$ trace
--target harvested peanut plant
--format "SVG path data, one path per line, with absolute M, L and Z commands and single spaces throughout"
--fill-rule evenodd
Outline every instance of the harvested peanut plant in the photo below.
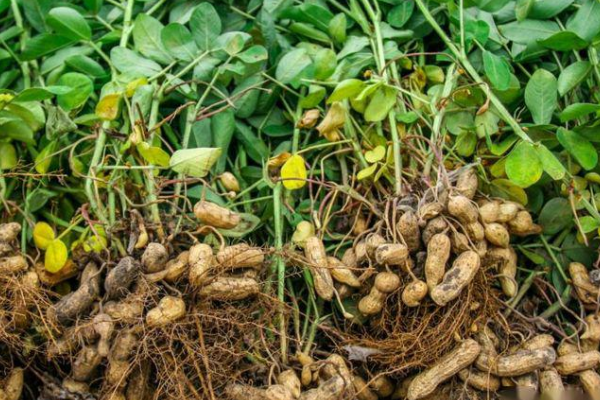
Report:
M 600 2 L 596 0 L 174 0 L 0 0 L 0 399 L 80 400 L 219 399 L 261 400 L 492 399 L 507 394 L 561 399 L 571 390 L 600 400 L 600 257 L 600 171 L 597 148 L 600 136 Z

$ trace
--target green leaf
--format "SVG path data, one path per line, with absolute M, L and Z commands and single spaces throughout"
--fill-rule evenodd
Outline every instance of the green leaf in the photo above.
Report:
M 560 28 L 556 22 L 552 21 L 543 21 L 527 19 L 527 20 L 513 22 L 499 26 L 498 28 L 501 34 L 507 39 L 516 43 L 526 44 L 547 38 L 560 31 Z
M 171 157 L 169 164 L 172 170 L 176 172 L 198 178 L 202 178 L 206 176 L 212 167 L 221 155 L 222 151 L 220 148 L 195 148 L 195 149 L 177 150 Z
M 561 127 L 557 131 L 557 138 L 560 143 L 576 160 L 584 169 L 589 170 L 593 169 L 597 165 L 598 159 L 598 154 L 595 148 L 589 141 L 573 131 L 569 131 Z
M 450 133 L 454 135 L 458 135 L 465 131 L 475 129 L 473 114 L 465 111 L 460 111 L 446 114 L 444 119 L 445 127 Z
M 531 18 L 544 20 L 552 18 L 560 13 L 572 4 L 575 0 L 554 0 L 550 1 L 546 0 L 535 0 L 532 9 L 529 14 Z
M 357 96 L 365 87 L 365 82 L 361 80 L 357 79 L 347 79 L 338 83 L 330 97 L 327 100 L 327 104 L 328 104 Z
M 377 90 L 371 99 L 364 113 L 365 121 L 374 122 L 382 121 L 388 114 L 396 103 L 397 99 L 397 93 L 396 89 L 384 85 Z
M 136 76 L 141 76 L 150 77 L 160 72 L 162 67 L 157 63 L 141 56 L 135 52 L 126 48 L 119 46 L 117 46 L 112 48 L 110 55 L 111 60 L 116 69 L 124 73 L 129 73 Z
M 235 121 L 235 136 L 237 140 L 239 140 L 246 150 L 250 158 L 259 164 L 262 164 L 269 156 L 269 150 L 265 143 L 259 138 L 253 132 L 247 125 L 240 121 Z
M 526 188 L 536 183 L 541 178 L 543 171 L 543 167 L 541 162 L 533 145 L 530 143 L 523 141 L 516 145 L 514 149 L 509 154 L 506 161 L 505 168 L 506 173 L 509 179 L 520 187 Z
M 478 138 L 489 138 L 493 135 L 499 132 L 499 125 L 500 118 L 493 111 L 489 109 L 483 113 L 476 116 L 474 121 Z
M 560 96 L 563 96 L 582 82 L 583 82 L 592 69 L 592 64 L 588 61 L 578 61 L 571 64 L 564 69 L 560 74 L 558 80 L 558 89 Z
M 569 201 L 564 198 L 557 197 L 550 200 L 546 203 L 540 213 L 538 221 L 542 225 L 544 233 L 548 235 L 553 235 L 570 226 L 573 224 L 573 217 L 571 207 Z
M 25 47 L 20 57 L 22 61 L 29 61 L 50 54 L 71 44 L 75 43 L 75 39 L 53 34 L 47 34 L 43 33 L 25 41 Z
M 511 0 L 473 0 L 474 5 L 478 8 L 484 11 L 490 12 L 492 13 L 500 10 L 506 6 Z
M 518 21 L 522 21 L 526 19 L 529 15 L 532 9 L 534 4 L 534 0 L 517 0 L 516 3 L 515 13 Z
M 154 18 L 144 13 L 140 13 L 135 20 L 132 32 L 134 43 L 134 48 L 140 53 L 147 58 L 162 64 L 168 64 L 173 60 L 169 53 L 168 54 L 161 40 L 161 32 L 163 29 L 163 24 Z
M 45 22 L 58 34 L 63 36 L 80 40 L 91 40 L 91 29 L 83 16 L 79 12 L 72 8 L 66 7 L 58 7 L 50 10 Z
M 244 32 L 234 31 L 224 33 L 217 38 L 214 44 L 214 48 L 225 51 L 229 56 L 234 56 L 241 52 L 245 48 L 246 44 L 251 38 L 251 36 Z
M 72 56 L 65 59 L 65 64 L 77 71 L 91 76 L 92 77 L 97 78 L 104 77 L 108 73 L 103 66 L 96 61 L 89 57 L 85 55 L 81 54 L 77 54 Z
M 494 196 L 499 197 L 518 202 L 523 205 L 526 205 L 528 202 L 528 198 L 527 194 L 524 189 L 509 180 L 505 179 L 496 179 L 491 182 L 490 189 L 491 195 Z
M 325 98 L 326 94 L 326 90 L 324 87 L 317 85 L 310 85 L 308 92 L 300 101 L 299 105 L 303 108 L 314 108 Z
M 397 28 L 402 28 L 406 24 L 413 14 L 415 6 L 414 1 L 410 0 L 406 0 L 408 1 L 403 1 L 399 4 L 393 7 L 387 15 L 387 21 L 392 27 Z
M 589 233 L 593 231 L 594 231 L 600 227 L 600 221 L 596 220 L 594 217 L 590 216 L 584 216 L 579 219 L 579 221 L 580 225 L 583 232 L 585 233 Z
M 263 80 L 261 76 L 257 74 L 249 77 L 246 79 L 240 82 L 232 93 L 234 98 L 239 94 L 246 92 L 234 101 L 235 109 L 235 115 L 240 118 L 248 118 L 254 113 L 257 107 L 260 93 L 259 90 L 249 88 L 262 86 Z
M 573 17 L 568 20 L 566 26 L 567 30 L 572 31 L 582 38 L 587 41 L 592 41 L 597 34 L 600 33 L 600 3 L 596 0 L 582 0 L 581 2 L 582 6 L 578 10 Z
M 596 112 L 600 109 L 600 104 L 582 103 L 576 103 L 568 106 L 560 113 L 560 118 L 561 122 L 565 122 L 577 119 L 583 116 Z
M 552 179 L 556 180 L 560 180 L 566 175 L 566 170 L 563 164 L 558 159 L 546 146 L 541 144 L 534 146 L 538 157 L 542 164 L 544 172 L 546 172 Z
M 289 7 L 283 10 L 282 14 L 279 16 L 282 18 L 288 18 L 294 21 L 304 23 L 310 24 L 324 32 L 327 32 L 329 23 L 335 16 L 326 8 L 318 4 L 312 4 L 307 2 L 297 6 Z
M 52 141 L 41 150 L 35 158 L 35 162 L 34 167 L 37 172 L 42 175 L 46 174 L 49 170 L 52 161 L 55 156 L 55 152 L 57 144 L 57 141 Z
M 576 33 L 568 31 L 561 31 L 547 38 L 542 40 L 538 40 L 538 44 L 546 48 L 557 51 L 563 51 L 580 50 L 585 48 L 589 45 L 585 40 L 578 36 Z
M 413 111 L 409 111 L 405 113 L 400 113 L 396 114 L 396 121 L 401 122 L 406 124 L 410 124 L 415 123 L 418 119 L 419 121 L 419 114 Z
M 503 91 L 509 88 L 511 81 L 511 71 L 508 62 L 503 58 L 505 57 L 498 56 L 488 51 L 483 51 L 483 62 L 486 75 L 495 89 Z
M 321 49 L 313 56 L 314 70 L 314 78 L 318 80 L 326 80 L 333 74 L 335 70 L 337 65 L 337 61 L 336 54 L 333 50 L 329 49 Z
M 463 157 L 468 157 L 472 156 L 475 150 L 477 143 L 477 136 L 475 132 L 471 130 L 467 130 L 469 131 L 464 131 L 460 134 L 458 136 L 455 143 L 456 152 Z
M 299 83 L 300 78 L 303 77 L 304 72 L 311 66 L 312 62 L 306 50 L 302 48 L 298 48 L 291 51 L 286 54 L 279 60 L 275 75 L 279 81 L 285 84 L 291 84 L 294 86 Z
M 13 139 L 19 141 L 25 142 L 31 144 L 34 142 L 33 139 L 34 132 L 28 125 L 24 120 L 18 119 L 11 119 L 3 123 L 0 123 L 0 139 Z M 0 118 L 2 116 L 0 113 Z
M 168 153 L 167 153 L 159 147 L 153 146 L 145 142 L 140 142 L 142 143 L 137 144 L 136 148 L 138 152 L 143 159 L 150 164 L 156 165 L 162 167 L 168 167 L 170 162 L 170 157 Z
M 10 143 L 0 142 L 0 170 L 8 171 L 12 169 L 18 165 L 18 159 L 15 147 Z
M 178 23 L 171 23 L 163 28 L 161 32 L 161 40 L 164 47 L 172 56 L 179 60 L 190 62 L 195 58 L 198 52 L 198 48 L 189 30 L 184 26 Z
M 498 155 L 496 156 L 502 155 L 507 151 L 517 142 L 518 138 L 515 134 L 511 134 L 500 142 L 498 143 L 493 143 L 491 147 L 490 148 L 490 152 L 494 155 Z
M 196 43 L 199 49 L 204 51 L 212 49 L 217 37 L 221 34 L 222 28 L 221 20 L 215 8 L 209 2 L 202 2 L 196 7 L 191 16 L 190 23 L 191 32 Z
M 20 3 L 23 7 L 24 13 L 27 20 L 32 27 L 39 32 L 43 32 L 46 31 L 46 17 L 52 6 L 52 0 L 21 0 Z
M 340 43 L 344 43 L 346 39 L 347 20 L 345 14 L 340 13 L 330 20 L 328 28 L 329 35 L 333 38 L 335 42 Z
M 240 221 L 236 227 L 232 229 L 219 229 L 220 234 L 225 237 L 239 239 L 244 237 L 256 230 L 261 223 L 262 222 L 260 218 L 252 214 L 246 213 L 237 213 L 240 217 Z
M 14 102 L 14 101 L 4 108 L 6 110 L 22 119 L 33 131 L 37 131 L 43 127 L 46 121 L 44 111 L 40 103 L 38 102 Z
M 226 167 L 228 150 L 235 130 L 235 118 L 233 110 L 227 109 L 217 114 L 211 118 L 211 130 L 213 133 L 213 145 L 218 148 L 221 149 L 222 153 L 215 167 L 215 173 L 219 174 L 225 171 Z
M 80 107 L 84 105 L 93 91 L 93 83 L 90 78 L 83 74 L 75 72 L 71 72 L 63 75 L 61 77 L 58 81 L 59 85 L 71 88 L 72 90 L 66 94 L 58 94 L 57 99 L 58 103 L 64 110 L 69 111 Z
M 537 125 L 542 125 L 550 123 L 554 112 L 557 106 L 557 79 L 549 72 L 543 69 L 538 69 L 531 77 L 525 89 L 525 102 L 531 113 L 534 121 Z
M 264 61 L 268 59 L 268 53 L 264 46 L 259 45 L 255 45 L 250 47 L 241 53 L 237 54 L 237 57 L 245 63 L 252 64 Z
M 12 100 L 17 101 L 26 102 L 31 101 L 40 101 L 50 99 L 56 95 L 65 94 L 69 93 L 73 88 L 66 86 L 47 86 L 45 87 L 39 87 L 29 88 L 22 91 Z

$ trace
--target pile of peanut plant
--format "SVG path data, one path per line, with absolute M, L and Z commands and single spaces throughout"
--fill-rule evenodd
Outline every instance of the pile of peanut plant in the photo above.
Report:
M 505 390 L 561 398 L 568 391 L 578 391 L 600 400 L 600 257 L 600 171 L 597 146 L 600 141 L 600 2 L 596 0 L 73 0 L 0 0 L 0 399 L 158 399 L 168 398 L 272 400 L 497 398 Z

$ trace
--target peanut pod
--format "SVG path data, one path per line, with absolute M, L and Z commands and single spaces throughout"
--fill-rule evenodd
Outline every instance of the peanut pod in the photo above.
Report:
M 255 247 L 251 247 L 247 244 L 242 243 L 226 247 L 217 253 L 217 261 L 219 266 L 230 269 L 241 268 L 252 268 L 260 270 L 262 267 L 264 260 L 264 252 L 259 248 Z
M 227 229 L 233 229 L 240 223 L 241 217 L 237 213 L 213 203 L 202 200 L 196 204 L 193 211 L 196 217 L 204 224 L 218 228 Z
M 434 392 L 439 385 L 452 377 L 459 372 L 473 363 L 481 351 L 481 347 L 474 339 L 467 339 L 450 352 L 442 357 L 437 364 L 421 373 L 413 379 L 409 387 L 407 397 L 408 400 L 416 400 L 421 399 Z
M 443 279 L 446 268 L 446 264 L 450 256 L 451 244 L 449 237 L 445 234 L 439 234 L 432 235 L 432 237 L 427 245 L 427 257 L 425 263 L 425 276 L 427 285 L 430 291 L 434 289 Z
M 318 237 L 314 236 L 306 240 L 305 253 L 309 263 L 309 267 L 314 280 L 315 289 L 320 298 L 326 300 L 331 300 L 333 297 L 334 291 L 333 280 L 328 265 L 327 257 L 323 243 Z
M 242 300 L 259 293 L 260 291 L 260 287 L 257 281 L 253 278 L 241 277 L 218 277 L 200 289 L 199 293 L 202 298 L 221 301 L 233 301 Z
M 480 256 L 475 252 L 470 250 L 462 253 L 456 258 L 451 269 L 447 271 L 441 284 L 437 286 L 432 290 L 430 295 L 434 302 L 440 306 L 444 306 L 459 296 L 462 291 L 474 278 L 480 267 Z

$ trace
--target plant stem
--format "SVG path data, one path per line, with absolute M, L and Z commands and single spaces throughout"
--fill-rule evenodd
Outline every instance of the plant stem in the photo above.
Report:
M 106 143 L 106 129 L 108 129 L 110 125 L 110 121 L 105 121 L 99 129 L 98 134 L 94 148 L 94 152 L 91 159 L 85 184 L 85 191 L 92 210 L 103 224 L 108 226 L 109 224 L 104 208 L 99 201 L 96 201 L 97 197 L 97 189 L 95 186 L 95 180 L 96 172 L 99 166 Z
M 11 0 L 11 7 L 13 14 L 16 26 L 20 28 L 22 32 L 19 39 L 19 43 L 21 51 L 25 48 L 25 42 L 27 39 L 28 34 L 23 25 L 23 18 L 16 0 Z M 19 63 L 21 67 L 24 83 L 24 88 L 29 88 L 31 85 L 31 79 L 30 74 L 29 63 L 24 61 L 20 61 Z
M 132 30 L 132 26 L 131 22 L 132 18 L 133 8 L 135 0 L 128 0 L 127 3 L 124 14 L 123 27 L 122 33 L 119 45 L 121 47 L 127 47 L 128 40 Z
M 287 337 L 286 333 L 287 329 L 283 306 L 285 299 L 285 262 L 281 254 L 283 247 L 283 218 L 281 205 L 282 191 L 282 183 L 278 182 L 273 190 L 273 204 L 275 239 L 275 262 L 277 273 L 278 287 L 277 291 L 281 309 L 279 318 L 280 318 L 281 352 L 283 362 L 287 364 Z
M 415 0 L 416 3 L 424 17 L 444 42 L 448 48 L 458 60 L 476 83 L 487 86 L 487 85 L 465 55 L 456 47 L 452 41 L 436 21 L 422 0 Z M 496 108 L 500 116 L 513 130 L 516 135 L 523 140 L 531 143 L 533 142 L 529 136 L 525 133 L 517 121 L 513 117 L 503 104 L 492 92 L 488 90 L 487 95 L 492 103 Z

